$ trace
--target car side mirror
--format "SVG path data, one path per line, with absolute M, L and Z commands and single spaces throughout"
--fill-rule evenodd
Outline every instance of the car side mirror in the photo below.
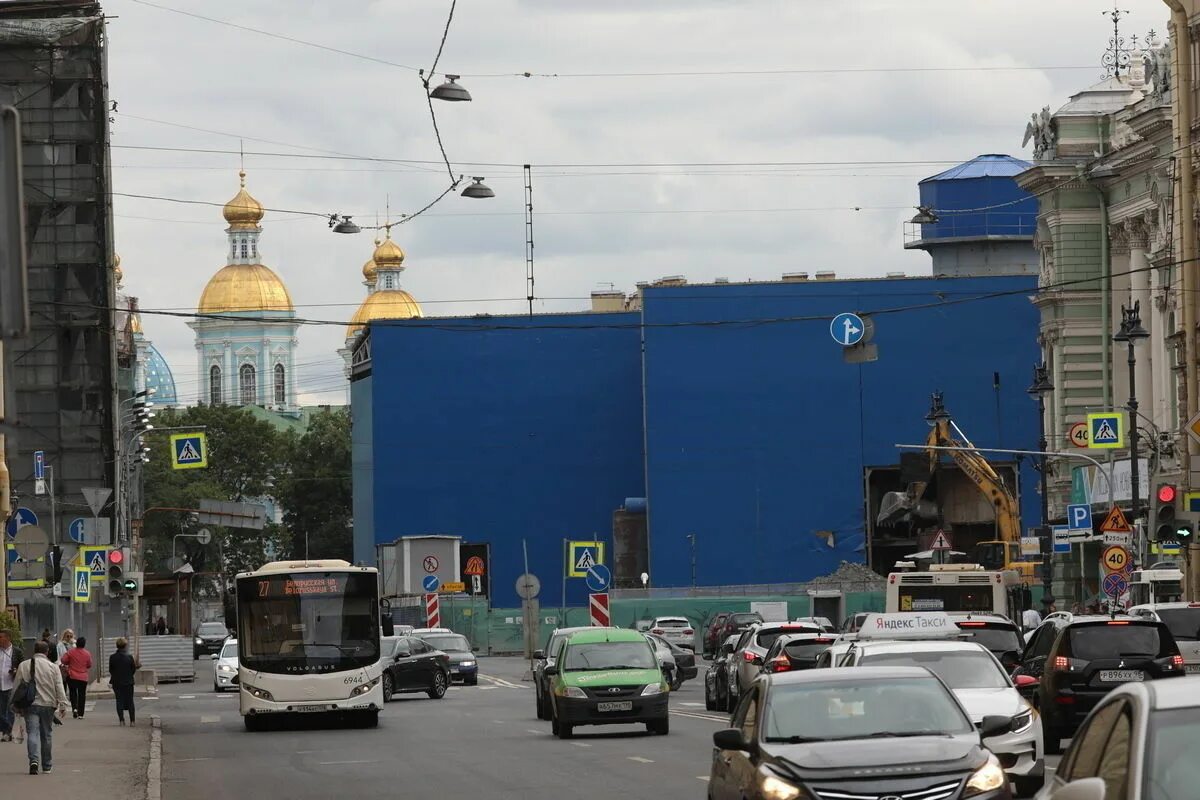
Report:
M 1014 686 L 1018 689 L 1029 689 L 1038 685 L 1040 681 L 1036 677 L 1024 674 L 1019 674 L 1013 677 Z
M 1012 717 L 1001 715 L 989 715 L 984 717 L 980 724 L 979 729 L 982 738 L 989 738 L 1010 732 L 1012 725 Z
M 395 656 L 396 662 L 402 658 L 406 658 L 411 657 L 411 652 L 407 651 L 398 651 Z
M 735 728 L 730 728 L 714 732 L 713 737 L 713 742 L 715 747 L 721 750 L 730 751 L 750 751 L 750 745 L 745 739 L 741 731 Z
M 532 652 L 532 658 L 537 659 L 545 659 L 546 657 L 545 650 L 539 649 Z
M 559 672 L 557 666 L 551 665 L 547 665 L 544 669 L 544 674 L 548 676 L 556 676 Z
M 1050 800 L 1105 800 L 1106 794 L 1104 779 L 1097 777 L 1075 780 L 1066 784 L 1050 795 Z
M 210 657 L 211 660 L 217 660 L 219 656 L 218 654 L 211 654 Z

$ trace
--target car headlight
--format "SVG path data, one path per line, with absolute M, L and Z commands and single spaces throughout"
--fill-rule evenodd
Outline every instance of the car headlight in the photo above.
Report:
M 995 756 L 990 755 L 987 763 L 977 770 L 967 782 L 962 797 L 966 798 L 1000 789 L 1006 784 L 1006 777 Z
M 217 667 L 218 672 L 226 672 L 231 673 L 236 671 L 234 667 L 226 664 L 222 664 Z
M 249 684 L 243 683 L 241 685 L 243 690 L 249 693 L 257 699 L 268 701 L 273 701 L 274 699 L 272 694 L 268 691 L 264 689 L 260 689 Z
M 1011 733 L 1022 733 L 1031 727 L 1033 723 L 1034 713 L 1032 709 L 1027 710 L 1014 716 L 1012 719 Z
M 197 645 L 201 645 L 203 644 L 203 640 L 201 638 L 197 637 L 194 640 L 194 644 Z
M 641 696 L 651 696 L 660 694 L 667 691 L 667 687 L 661 683 L 652 683 L 645 686 L 641 692 Z
M 803 789 L 790 783 L 763 769 L 759 770 L 759 782 L 760 796 L 766 800 L 798 800 L 810 796 Z
M 587 695 L 580 687 L 566 686 L 556 690 L 556 694 L 563 697 L 576 698 L 586 698 Z
M 476 662 L 473 660 L 465 660 L 459 663 L 461 667 L 472 667 L 476 665 Z
M 381 681 L 381 676 L 374 679 L 363 684 L 358 685 L 351 693 L 351 697 L 359 696 L 367 693 Z

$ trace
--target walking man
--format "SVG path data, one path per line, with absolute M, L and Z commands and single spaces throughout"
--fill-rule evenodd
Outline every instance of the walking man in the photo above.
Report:
M 30 682 L 36 687 L 32 706 L 21 709 L 25 716 L 29 773 L 36 776 L 40 771 L 49 774 L 52 769 L 53 756 L 52 751 L 53 721 L 56 716 L 61 720 L 65 716 L 68 705 L 59 670 L 48 658 L 50 644 L 45 641 L 37 641 L 34 648 L 34 657 L 22 663 L 18 669 L 14 686 L 14 695 L 20 696 L 21 688 Z
M 109 665 L 110 683 L 114 692 L 118 717 L 121 725 L 125 724 L 125 711 L 129 712 L 129 725 L 135 724 L 134 690 L 134 675 L 140 666 L 135 658 L 127 652 L 128 642 L 123 636 L 116 640 L 116 651 L 110 656 Z
M 9 704 L 14 684 L 16 671 L 23 658 L 23 653 L 13 642 L 11 633 L 7 630 L 0 630 L 0 742 L 9 742 L 13 740 L 12 731 L 14 716 Z

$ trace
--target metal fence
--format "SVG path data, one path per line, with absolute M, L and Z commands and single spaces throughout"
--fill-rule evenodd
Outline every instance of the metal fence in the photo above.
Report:
M 152 670 L 155 674 L 158 682 L 194 682 L 196 673 L 192 638 L 188 636 L 169 636 L 141 636 L 138 645 L 138 657 L 144 670 Z M 99 671 L 102 678 L 108 675 L 108 656 L 116 651 L 116 638 L 107 638 L 102 641 L 102 656 L 99 660 Z

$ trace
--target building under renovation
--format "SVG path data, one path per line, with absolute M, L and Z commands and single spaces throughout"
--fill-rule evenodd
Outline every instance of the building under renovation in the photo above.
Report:
M 23 173 L 27 220 L 28 279 L 32 326 L 28 340 L 12 342 L 6 349 L 21 435 L 9 438 L 7 456 L 14 493 L 26 524 L 34 518 L 55 542 L 63 542 L 72 517 L 90 516 L 80 489 L 87 487 L 113 487 L 116 441 L 114 422 L 121 384 L 130 383 L 133 358 L 127 316 L 115 313 L 111 211 L 105 21 L 98 3 L 79 0 L 41 0 L 0 5 L 0 92 L 9 94 L 22 119 Z M 25 631 L 54 625 L 53 599 L 42 578 L 22 571 L 10 585 L 10 601 L 20 608 Z M 43 451 L 55 510 L 47 496 L 35 494 L 33 452 Z M 100 511 L 111 517 L 111 506 Z

